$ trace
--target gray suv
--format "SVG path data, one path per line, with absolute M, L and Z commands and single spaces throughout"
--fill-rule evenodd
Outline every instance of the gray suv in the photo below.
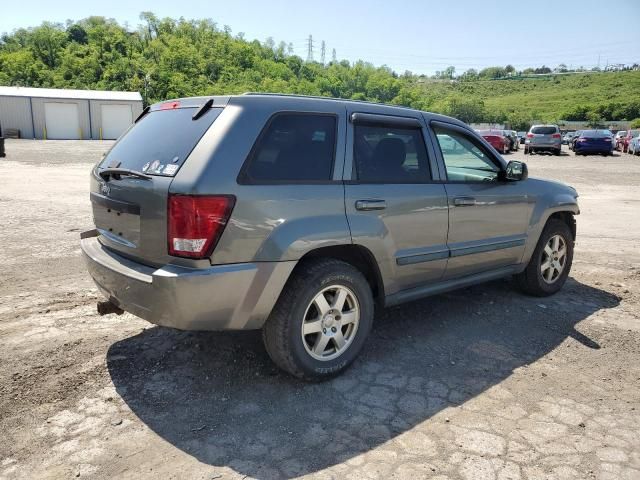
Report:
M 561 153 L 562 138 L 559 127 L 556 125 L 533 125 L 527 134 L 525 142 L 525 154 L 532 154 L 538 152 L 549 152 L 559 156 Z
M 473 284 L 512 275 L 524 292 L 545 297 L 561 289 L 571 268 L 576 227 L 574 216 L 579 213 L 576 190 L 563 184 L 528 177 L 525 163 L 506 160 L 466 124 L 449 117 L 399 107 L 323 98 L 261 94 L 179 99 L 149 106 L 92 171 L 90 191 L 95 229 L 81 234 L 81 246 L 90 274 L 107 300 L 99 303 L 99 313 L 120 313 L 124 310 L 158 325 L 189 330 L 262 329 L 266 350 L 277 365 L 299 378 L 318 380 L 338 374 L 356 358 L 372 326 L 374 310 Z

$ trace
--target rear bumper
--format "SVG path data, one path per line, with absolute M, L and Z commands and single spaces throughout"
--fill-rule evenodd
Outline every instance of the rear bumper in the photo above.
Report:
M 105 248 L 95 236 L 81 239 L 81 247 L 90 275 L 104 296 L 126 311 L 155 324 L 185 330 L 244 330 L 261 328 L 275 303 L 296 262 L 262 262 L 221 265 L 203 269 L 193 269 L 172 265 L 156 268 L 143 265 L 125 258 Z
M 613 151 L 613 145 L 602 145 L 598 146 L 594 145 L 584 145 L 577 143 L 574 146 L 574 152 L 578 152 L 583 153 L 583 152 L 596 153 L 609 153 Z

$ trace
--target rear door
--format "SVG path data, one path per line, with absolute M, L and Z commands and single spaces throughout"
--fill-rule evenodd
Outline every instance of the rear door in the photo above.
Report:
M 156 108 L 145 115 L 120 138 L 93 172 L 90 193 L 95 224 L 100 234 L 100 241 L 109 248 L 142 263 L 154 265 L 164 264 L 169 260 L 167 244 L 167 200 L 169 188 L 174 176 L 187 159 L 192 150 L 223 109 L 211 107 L 197 120 L 191 119 L 200 105 L 181 106 L 177 101 L 164 107 Z M 123 168 L 145 173 L 150 179 L 113 175 L 103 179 L 99 174 L 108 168 Z
M 348 108 L 349 122 L 345 160 L 345 206 L 353 242 L 364 246 L 374 253 L 385 282 L 385 291 L 387 295 L 425 283 L 440 280 L 445 269 L 448 255 L 446 243 L 448 223 L 447 201 L 444 186 L 440 183 L 437 165 L 429 146 L 425 144 L 425 124 L 420 114 L 408 111 L 406 117 L 373 114 L 359 106 Z
M 431 122 L 434 137 L 440 147 L 437 153 L 446 173 L 445 184 L 449 209 L 449 229 L 447 242 L 450 253 L 445 279 L 461 277 L 518 263 L 523 255 L 529 221 L 536 200 L 529 195 L 527 181 L 507 182 L 499 180 L 503 165 L 481 141 L 468 131 L 458 126 L 442 122 Z M 457 148 L 450 148 L 451 143 L 455 143 Z

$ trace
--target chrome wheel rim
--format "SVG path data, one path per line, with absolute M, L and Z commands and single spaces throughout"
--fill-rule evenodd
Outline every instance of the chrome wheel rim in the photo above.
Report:
M 315 295 L 305 310 L 301 331 L 303 344 L 307 352 L 312 358 L 322 361 L 329 361 L 339 357 L 348 349 L 353 342 L 359 325 L 360 315 L 360 308 L 356 297 L 352 290 L 342 285 L 332 285 L 325 288 Z
M 567 257 L 567 245 L 565 239 L 560 235 L 554 235 L 549 240 L 545 246 L 543 252 L 540 270 L 543 279 L 547 284 L 551 284 L 557 281 L 560 277 L 565 268 Z

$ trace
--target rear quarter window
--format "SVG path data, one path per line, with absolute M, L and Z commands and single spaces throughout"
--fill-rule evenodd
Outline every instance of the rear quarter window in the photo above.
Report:
M 327 114 L 297 113 L 279 113 L 272 117 L 263 130 L 253 148 L 238 179 L 240 183 L 285 183 L 308 182 L 323 182 L 332 181 L 336 142 L 337 119 L 335 115 Z
M 222 111 L 222 108 L 212 108 L 195 121 L 191 118 L 197 112 L 197 108 L 179 108 L 167 110 L 150 111 L 131 127 L 112 148 L 101 163 L 100 168 L 116 167 L 129 169 L 153 175 L 174 176 L 178 170 L 205 133 Z

